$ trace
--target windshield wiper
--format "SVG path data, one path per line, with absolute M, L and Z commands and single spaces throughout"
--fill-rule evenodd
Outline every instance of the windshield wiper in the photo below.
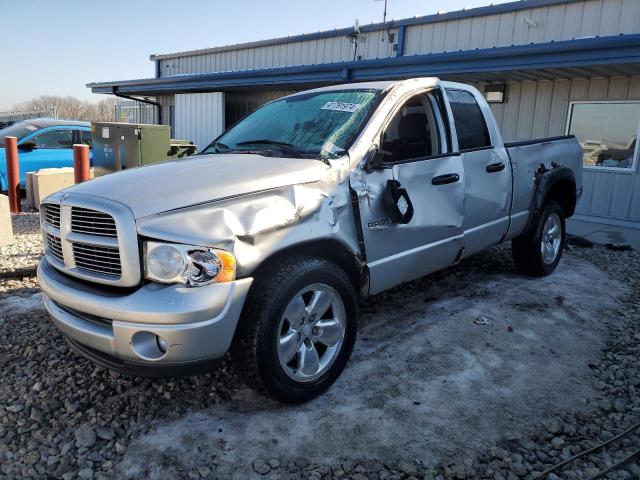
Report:
M 289 152 L 294 154 L 299 157 L 304 158 L 309 158 L 307 155 L 301 152 L 290 143 L 283 142 L 267 139 L 257 139 L 255 140 L 249 140 L 236 143 L 237 146 L 250 145 L 272 145 L 276 147 L 280 147 L 281 149 Z
M 207 150 L 212 147 L 214 148 L 216 153 L 222 153 L 221 149 L 228 150 L 229 150 L 230 147 L 220 142 L 214 142 L 206 149 L 202 152 L 203 154 L 208 153 Z

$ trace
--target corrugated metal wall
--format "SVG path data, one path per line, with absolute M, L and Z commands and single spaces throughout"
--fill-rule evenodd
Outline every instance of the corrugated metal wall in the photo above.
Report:
M 577 2 L 527 9 L 515 12 L 406 26 L 405 55 L 434 53 L 566 40 L 586 36 L 604 36 L 637 33 L 640 27 L 640 0 L 586 0 Z M 348 61 L 354 59 L 354 49 L 349 37 L 343 35 L 321 39 L 298 41 L 280 45 L 228 48 L 215 52 L 159 60 L 161 76 L 246 70 Z M 395 55 L 393 44 L 388 42 L 382 31 L 364 32 L 360 37 L 357 55 L 364 59 L 388 58 Z M 393 35 L 397 34 L 397 30 L 392 30 Z
M 199 150 L 205 147 L 224 130 L 225 93 L 218 92 L 211 93 L 181 94 L 175 95 L 175 138 L 188 140 L 197 145 Z
M 166 76 L 180 74 L 190 74 L 229 71 L 235 71 L 327 63 L 343 61 L 349 61 L 354 59 L 354 47 L 347 35 L 323 39 L 293 42 L 288 44 L 234 49 L 213 53 L 160 60 L 160 76 Z M 385 35 L 383 42 L 382 32 L 364 32 L 360 37 L 356 54 L 360 58 L 365 59 L 386 58 L 393 55 L 393 45 L 388 42 Z
M 295 92 L 289 91 L 267 91 L 265 92 L 228 92 L 225 96 L 225 123 L 227 128 L 260 106 L 268 102 Z
M 413 26 L 407 29 L 406 48 L 406 55 L 445 52 L 537 43 L 565 40 L 587 36 L 607 36 L 621 34 L 637 33 L 640 25 L 640 0 L 589 0 L 500 14 Z M 536 26 L 524 22 L 533 21 Z
M 493 112 L 506 140 L 513 140 L 552 136 L 565 134 L 570 101 L 640 100 L 640 77 L 613 77 L 611 78 L 581 78 L 566 80 L 519 82 L 507 82 L 507 102 L 503 104 L 491 104 Z M 585 169 L 583 178 L 584 188 L 583 196 L 576 211 L 581 214 L 625 220 L 640 221 L 640 176 L 637 163 L 633 173 L 622 173 L 592 169 Z M 483 83 L 476 86 L 482 91 Z
M 161 124 L 168 125 L 172 125 L 170 112 L 172 108 L 175 104 L 174 95 L 167 95 L 161 96 L 156 97 L 156 101 L 161 105 L 162 109 L 162 119 Z
M 158 122 L 157 113 L 157 108 L 153 105 L 148 104 L 131 100 L 119 100 L 116 105 L 115 110 L 115 121 L 118 122 L 132 123 L 155 124 Z

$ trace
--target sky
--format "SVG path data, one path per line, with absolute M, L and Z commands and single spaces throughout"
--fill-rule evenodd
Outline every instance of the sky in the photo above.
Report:
M 356 18 L 363 24 L 382 21 L 384 0 L 178 0 L 110 0 L 105 2 L 70 0 L 0 0 L 0 51 L 2 55 L 0 71 L 0 111 L 7 111 L 15 104 L 42 95 L 71 95 L 84 100 L 97 101 L 105 97 L 90 92 L 85 85 L 91 82 L 154 77 L 154 63 L 149 60 L 149 55 L 225 45 L 351 26 Z M 506 0 L 388 0 L 387 17 L 398 19 L 502 2 Z

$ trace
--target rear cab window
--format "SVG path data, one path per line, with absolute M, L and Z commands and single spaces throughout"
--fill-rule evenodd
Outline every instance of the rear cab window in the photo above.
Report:
M 92 132 L 90 131 L 81 130 L 80 133 L 80 143 L 86 144 L 87 145 L 92 146 Z
M 473 95 L 467 91 L 451 89 L 446 89 L 447 94 L 453 115 L 454 124 L 456 129 L 458 139 L 459 151 L 465 151 L 491 147 L 492 145 L 485 117 Z

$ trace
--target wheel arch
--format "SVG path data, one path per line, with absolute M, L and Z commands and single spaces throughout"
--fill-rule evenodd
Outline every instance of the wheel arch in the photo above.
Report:
M 535 187 L 529 219 L 526 230 L 529 231 L 536 226 L 539 219 L 546 205 L 551 201 L 556 201 L 561 207 L 564 213 L 565 218 L 569 218 L 574 214 L 578 198 L 577 196 L 575 174 L 570 168 L 564 166 L 552 165 L 552 169 L 548 169 L 542 164 L 536 172 L 535 179 Z
M 251 274 L 255 278 L 259 278 L 263 275 L 275 264 L 293 256 L 307 256 L 313 258 L 319 258 L 333 262 L 343 269 L 351 281 L 356 291 L 365 294 L 368 290 L 368 274 L 365 263 L 358 254 L 354 252 L 341 242 L 335 239 L 323 238 L 300 243 L 285 247 L 272 253 L 261 262 Z
M 577 196 L 575 179 L 573 176 L 570 178 L 564 177 L 558 179 L 549 186 L 543 204 L 546 204 L 550 201 L 556 201 L 563 209 L 565 217 L 568 218 L 574 214 L 577 202 Z

